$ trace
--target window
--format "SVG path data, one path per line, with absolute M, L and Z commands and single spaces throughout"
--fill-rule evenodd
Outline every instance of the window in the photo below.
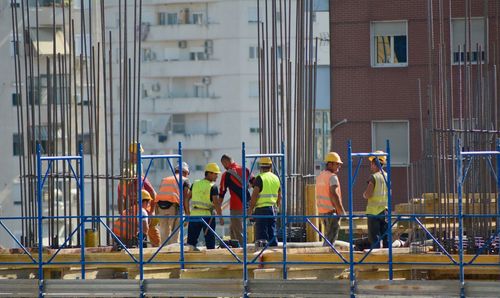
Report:
M 196 24 L 200 25 L 203 24 L 203 14 L 201 13 L 193 13 L 191 16 L 191 22 L 192 24 Z
M 83 153 L 86 154 L 91 154 L 91 138 L 90 133 L 84 133 L 83 135 L 81 134 L 78 135 L 77 143 L 79 147 L 81 143 L 82 145 L 83 143 Z
M 485 36 L 484 23 L 485 22 L 484 18 L 471 18 L 470 23 L 470 44 L 467 45 L 467 51 L 464 49 L 466 40 L 465 36 L 466 24 L 465 19 L 452 19 L 452 43 L 453 47 L 452 52 L 452 59 L 455 64 L 468 62 L 477 63 L 479 58 L 483 62 L 485 58 L 484 43 Z M 481 57 L 478 56 L 478 49 L 481 48 Z M 467 30 L 469 30 L 469 26 L 467 26 Z M 464 55 L 466 51 L 468 55 Z
M 194 89 L 194 94 L 196 98 L 204 98 L 208 97 L 208 93 L 207 86 L 203 84 L 195 84 Z
M 372 151 L 381 150 L 386 151 L 386 140 L 389 140 L 391 152 L 391 166 L 407 166 L 409 163 L 409 121 L 402 120 L 400 121 L 372 121 Z
M 20 94 L 16 93 L 12 93 L 12 104 L 13 106 L 17 106 L 18 104 L 21 105 L 20 98 Z
M 372 22 L 371 26 L 372 42 L 372 66 L 377 67 L 385 66 L 394 67 L 408 66 L 407 53 L 408 55 L 407 46 L 407 21 L 390 21 L 388 22 Z
M 171 119 L 173 119 L 171 121 L 172 129 L 173 133 L 177 133 L 184 134 L 186 130 L 185 129 L 185 115 L 183 114 L 174 114 Z
M 259 97 L 259 85 L 257 81 L 254 81 L 249 83 L 249 97 Z
M 152 121 L 150 120 L 141 120 L 140 125 L 141 134 L 145 134 L 152 129 Z
M 255 23 L 259 21 L 258 16 L 258 12 L 257 7 L 249 7 L 248 10 L 248 22 L 251 23 Z
M 178 14 L 176 13 L 167 13 L 167 24 L 170 25 L 174 25 L 178 24 Z
M 205 52 L 205 48 L 203 47 L 194 47 L 190 49 L 190 60 L 192 61 L 207 60 L 208 57 L 206 53 Z
M 158 24 L 161 25 L 166 25 L 167 23 L 167 16 L 165 12 L 159 12 L 158 15 Z
M 23 155 L 23 147 L 22 140 L 23 142 L 21 135 L 17 133 L 16 133 L 14 134 L 13 135 L 13 154 L 14 156 L 18 156 Z
M 260 133 L 259 120 L 258 118 L 251 118 L 249 122 L 249 132 L 252 133 Z
M 258 59 L 260 56 L 260 52 L 258 47 L 256 46 L 250 46 L 249 49 L 249 59 L 254 60 Z
M 20 43 L 19 34 L 17 39 L 14 34 L 11 34 L 11 44 L 10 53 L 11 57 L 18 56 L 19 54 L 19 49 Z

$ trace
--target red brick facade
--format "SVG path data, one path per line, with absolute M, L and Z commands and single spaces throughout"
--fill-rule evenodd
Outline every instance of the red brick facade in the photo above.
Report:
M 408 120 L 410 124 L 410 162 L 421 160 L 420 119 L 418 80 L 421 79 L 423 122 L 428 128 L 429 121 L 427 87 L 429 83 L 428 16 L 428 1 L 424 0 L 364 0 L 336 1 L 330 0 L 331 72 L 331 93 L 332 125 L 345 118 L 348 122 L 339 126 L 332 131 L 332 150 L 339 152 L 343 158 L 347 159 L 347 141 L 352 140 L 353 152 L 370 152 L 372 148 L 372 120 Z M 393 67 L 375 68 L 371 66 L 370 27 L 372 21 L 406 20 L 408 24 L 407 46 L 408 50 L 408 67 Z M 409 167 L 393 167 L 393 189 L 394 203 L 406 202 L 408 198 L 407 186 L 409 179 L 407 174 Z M 364 210 L 366 203 L 362 197 L 369 171 L 366 160 L 357 177 L 353 197 L 356 211 Z M 498 61 L 498 53 L 494 53 L 493 41 L 498 37 L 495 12 L 499 4 L 489 0 L 489 59 Z M 443 0 L 444 21 L 443 26 L 446 48 L 446 59 L 450 61 L 449 38 L 449 1 Z M 452 0 L 452 18 L 464 18 L 464 1 Z M 438 33 L 439 27 L 438 1 L 432 1 L 434 5 L 434 38 L 435 46 L 439 43 Z M 344 203 L 347 208 L 347 169 L 345 165 L 340 174 L 345 198 Z M 483 1 L 473 0 L 473 16 L 484 16 Z M 451 75 L 456 79 L 458 70 L 453 66 Z M 434 64 L 436 64 L 438 51 L 434 50 Z M 433 67 L 433 76 L 436 77 L 437 66 Z M 454 87 L 454 95 L 458 91 Z

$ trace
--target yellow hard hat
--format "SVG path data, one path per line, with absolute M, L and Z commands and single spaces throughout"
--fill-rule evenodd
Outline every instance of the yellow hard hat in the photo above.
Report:
M 269 157 L 262 157 L 261 159 L 260 157 L 259 164 L 262 166 L 268 166 L 272 165 L 272 159 Z
M 219 166 L 215 163 L 208 163 L 205 167 L 205 172 L 209 172 L 216 173 L 218 174 L 221 173 Z
M 338 153 L 334 152 L 331 152 L 327 153 L 324 159 L 324 162 L 328 163 L 329 162 L 333 162 L 341 164 L 343 164 L 343 163 Z
M 379 161 L 381 164 L 385 164 L 386 162 L 386 158 L 387 160 L 386 156 L 371 156 L 367 158 L 371 161 L 372 161 L 377 157 Z M 380 150 L 378 150 L 373 153 L 381 154 L 385 154 L 385 152 Z
M 135 154 L 137 153 L 137 142 L 132 142 L 129 147 L 129 152 Z M 141 144 L 140 147 L 140 152 L 143 153 L 144 151 L 144 150 Z
M 141 192 L 142 194 L 142 200 L 146 200 L 151 201 L 152 199 L 152 198 L 149 193 L 149 192 L 143 189 Z

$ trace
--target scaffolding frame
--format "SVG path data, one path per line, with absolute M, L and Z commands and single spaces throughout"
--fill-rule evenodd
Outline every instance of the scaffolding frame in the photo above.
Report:
M 248 265 L 281 265 L 283 270 L 282 280 L 275 281 L 284 286 L 308 286 L 308 281 L 296 281 L 288 279 L 288 265 L 304 265 L 339 264 L 344 265 L 350 269 L 348 292 L 352 298 L 361 293 L 359 286 L 365 287 L 366 282 L 356 280 L 355 267 L 363 265 L 379 265 L 388 266 L 388 284 L 397 286 L 399 282 L 393 280 L 394 266 L 414 264 L 439 265 L 456 265 L 459 269 L 460 278 L 457 282 L 461 297 L 466 297 L 466 286 L 464 268 L 472 265 L 486 248 L 492 245 L 493 239 L 500 234 L 500 228 L 497 224 L 496 231 L 485 243 L 480 250 L 468 261 L 464 260 L 463 218 L 478 216 L 476 215 L 463 214 L 462 206 L 463 184 L 467 176 L 470 165 L 475 158 L 487 158 L 492 175 L 500 187 L 500 140 L 497 140 L 497 151 L 461 151 L 459 139 L 456 146 L 457 154 L 457 190 L 459 201 L 458 215 L 441 215 L 458 218 L 459 240 L 458 262 L 446 251 L 418 219 L 427 215 L 400 214 L 392 215 L 391 178 L 391 154 L 389 141 L 385 153 L 353 153 L 351 143 L 348 141 L 349 207 L 349 214 L 335 216 L 349 218 L 350 257 L 346 258 L 331 245 L 332 251 L 341 258 L 341 262 L 327 262 L 289 261 L 287 255 L 287 225 L 294 221 L 308 222 L 325 240 L 324 235 L 313 225 L 309 218 L 325 216 L 315 215 L 298 216 L 286 214 L 286 200 L 282 200 L 281 213 L 272 216 L 262 215 L 252 215 L 252 217 L 273 217 L 282 220 L 279 231 L 283 237 L 283 256 L 281 261 L 266 262 L 258 259 L 269 246 L 264 247 L 253 259 L 249 258 L 247 246 L 247 216 L 246 207 L 241 217 L 243 221 L 243 258 L 239 258 L 235 252 L 225 245 L 235 258 L 236 262 L 198 261 L 186 261 L 183 240 L 180 244 L 179 261 L 167 262 L 155 262 L 155 258 L 169 239 L 165 239 L 149 259 L 144 259 L 143 248 L 140 244 L 138 260 L 129 252 L 133 260 L 121 263 L 137 264 L 139 271 L 139 280 L 132 280 L 126 284 L 131 287 L 137 286 L 137 295 L 141 297 L 152 295 L 152 291 L 161 287 L 177 287 L 176 280 L 160 281 L 144 279 L 144 265 L 168 263 L 179 265 L 182 270 L 186 264 L 242 264 L 243 272 L 240 286 L 236 285 L 243 297 L 252 296 L 257 289 L 265 289 L 268 281 L 250 280 L 248 272 Z M 398 221 L 413 220 L 417 222 L 450 259 L 451 263 L 394 262 L 392 252 L 392 244 L 388 248 L 388 262 L 365 262 L 366 257 L 372 252 L 373 247 L 368 250 L 358 262 L 354 257 L 353 226 L 353 218 L 370 217 L 366 215 L 353 215 L 353 186 L 359 170 L 362 159 L 370 156 L 387 156 L 388 211 L 386 216 L 388 223 L 387 235 L 390 245 L 392 241 L 392 228 Z M 85 265 L 110 264 L 110 262 L 87 260 L 85 256 L 85 242 L 81 240 L 80 253 L 80 262 L 52 262 L 56 256 L 66 244 L 68 240 L 49 258 L 44 261 L 44 253 L 38 253 L 38 260 L 20 243 L 2 221 L 8 219 L 13 220 L 26 219 L 18 217 L 1 217 L 0 224 L 16 241 L 30 259 L 30 262 L 3 263 L 1 264 L 34 265 L 38 266 L 38 296 L 43 297 L 51 288 L 65 284 L 77 283 L 90 289 L 97 284 L 105 284 L 106 280 L 85 280 Z M 84 189 L 83 148 L 80 146 L 80 155 L 72 156 L 41 156 L 41 151 L 38 145 L 37 162 L 38 166 L 37 181 L 39 212 L 37 217 L 38 225 L 39 252 L 43 251 L 40 245 L 43 240 L 43 221 L 53 217 L 42 215 L 42 189 L 52 164 L 59 161 L 69 162 L 73 178 L 77 179 L 80 198 L 81 214 L 71 218 L 78 218 L 80 222 L 70 235 L 70 239 L 78 230 L 83 235 L 86 222 L 99 221 L 103 224 L 102 218 L 119 216 L 104 215 L 100 216 L 89 216 L 85 214 L 84 203 Z M 43 270 L 46 266 L 55 264 L 66 265 L 79 264 L 81 268 L 81 281 L 58 281 L 44 280 Z M 279 173 L 283 196 L 286 197 L 285 156 L 282 146 L 282 153 L 256 154 L 246 154 L 245 143 L 242 143 L 242 165 L 246 170 L 247 160 L 251 160 L 251 168 L 253 169 L 257 158 L 268 157 L 280 161 L 273 164 L 275 172 Z M 167 159 L 171 170 L 175 173 L 171 161 L 176 158 L 181 168 L 182 162 L 182 147 L 179 142 L 179 154 L 165 155 L 142 155 L 140 150 L 137 150 L 137 173 L 142 173 L 142 161 L 150 160 L 142 179 L 138 179 L 138 203 L 142 201 L 141 192 L 143 180 L 147 175 L 154 159 Z M 314 282 L 310 281 L 309 286 L 335 285 L 340 287 L 347 286 L 343 281 L 334 281 Z M 179 214 L 180 223 L 179 228 L 182 236 L 184 233 L 184 221 L 196 218 Z M 235 280 L 226 283 L 222 280 L 217 280 L 216 284 L 227 287 L 227 291 L 234 294 L 235 288 L 230 286 Z M 246 171 L 243 171 L 243 191 L 248 190 Z M 500 214 L 480 214 L 495 219 L 499 223 Z M 209 287 L 210 281 L 192 280 Z M 42 162 L 48 162 L 48 168 L 42 173 Z M 145 237 L 139 224 L 139 240 Z M 70 161 L 76 161 L 79 167 L 77 172 Z M 500 266 L 499 263 L 481 263 L 481 265 Z M 148 218 L 168 218 L 173 216 L 163 216 L 155 215 Z M 496 157 L 496 170 L 493 168 L 492 157 Z M 106 227 L 107 232 L 117 239 L 112 230 Z M 179 187 L 182 191 L 183 186 L 182 179 L 178 179 Z M 144 219 L 141 212 L 136 215 L 139 220 Z M 237 216 L 213 216 L 216 217 L 231 218 Z M 475 282 L 468 282 L 471 286 L 478 287 Z M 497 195 L 497 208 L 500 208 L 500 202 Z M 359 162 L 353 167 L 356 157 Z M 56 218 L 64 218 L 68 216 L 57 216 Z M 418 281 L 406 281 L 411 284 Z M 276 289 L 276 291 L 285 291 L 285 289 Z M 115 283 L 113 279 L 108 282 Z

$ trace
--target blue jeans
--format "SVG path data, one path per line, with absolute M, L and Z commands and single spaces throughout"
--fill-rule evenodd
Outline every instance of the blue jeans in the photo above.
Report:
M 384 248 L 388 248 L 388 238 L 385 234 L 388 228 L 388 224 L 386 220 L 386 210 L 376 215 L 381 217 L 367 217 L 368 231 L 368 237 L 370 244 L 375 248 L 380 248 L 380 240 L 382 240 Z
M 276 218 L 255 218 L 255 236 L 256 240 L 267 240 L 270 246 L 277 246 L 276 235 Z M 274 212 L 274 207 L 270 206 L 268 207 L 255 208 L 254 215 L 269 215 L 273 216 L 277 214 Z
M 192 246 L 196 247 L 200 233 L 203 229 L 204 237 L 207 249 L 215 249 L 215 237 L 214 233 L 209 230 L 206 224 L 201 221 L 202 218 L 215 232 L 216 224 L 216 219 L 212 217 L 199 217 L 200 220 L 194 219 L 194 221 L 189 221 L 188 228 L 188 238 L 187 243 Z

